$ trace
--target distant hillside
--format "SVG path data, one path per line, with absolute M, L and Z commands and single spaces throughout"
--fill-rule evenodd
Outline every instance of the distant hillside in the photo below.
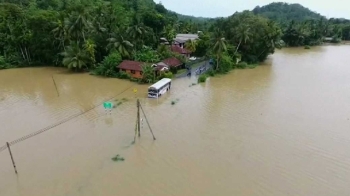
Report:
M 177 13 L 178 19 L 181 20 L 190 20 L 194 22 L 206 22 L 210 20 L 211 20 L 211 18 L 199 17 L 192 16 L 186 15 L 184 15 Z
M 252 11 L 256 14 L 261 15 L 279 23 L 284 23 L 292 21 L 292 20 L 297 21 L 303 21 L 313 19 L 317 19 L 326 18 L 318 13 L 314 12 L 307 8 L 299 4 L 291 4 L 280 2 L 276 2 L 261 7 L 259 6 L 255 7 Z

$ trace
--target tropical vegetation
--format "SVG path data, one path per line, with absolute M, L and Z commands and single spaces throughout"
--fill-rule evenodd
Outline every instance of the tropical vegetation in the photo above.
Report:
M 49 65 L 56 66 L 63 66 L 73 71 L 89 71 L 93 74 L 110 77 L 130 78 L 126 73 L 120 73 L 116 66 L 125 59 L 144 62 L 142 82 L 152 82 L 157 79 L 150 65 L 170 57 L 176 57 L 186 64 L 187 59 L 169 49 L 169 46 L 161 43 L 162 37 L 172 43 L 178 33 L 194 33 L 199 35 L 199 40 L 185 42 L 185 48 L 195 56 L 211 58 L 214 65 L 212 72 L 226 73 L 232 69 L 251 67 L 263 61 L 278 48 L 285 46 L 310 46 L 321 44 L 325 38 L 332 38 L 333 42 L 350 39 L 350 21 L 344 19 L 326 18 L 298 4 L 274 3 L 261 7 L 257 7 L 251 11 L 237 12 L 228 17 L 211 19 L 185 16 L 166 9 L 161 3 L 156 3 L 152 0 L 52 0 L 48 1 L 36 0 L 0 0 L 0 69 L 29 66 Z M 172 77 L 172 73 L 164 73 L 159 77 Z

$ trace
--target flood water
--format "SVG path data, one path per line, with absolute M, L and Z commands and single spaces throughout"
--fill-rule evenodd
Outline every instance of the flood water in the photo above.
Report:
M 76 117 L 47 131 L 11 146 L 19 175 L 15 175 L 7 148 L 0 153 L 0 196 L 116 196 L 210 196 L 214 195 L 241 196 L 254 195 L 281 196 L 288 195 L 309 196 L 350 195 L 350 103 L 350 45 L 317 47 L 307 50 L 297 48 L 280 50 L 270 57 L 265 64 L 253 69 L 233 71 L 227 75 L 211 78 L 204 84 L 190 86 L 196 78 L 174 79 L 171 92 L 158 100 L 146 99 L 147 85 L 138 85 L 125 80 L 100 78 L 86 74 L 69 73 L 64 68 L 26 68 L 0 71 L 0 146 L 75 115 Z M 157 140 L 153 141 L 145 120 L 142 124 L 141 137 L 132 145 L 136 115 L 136 97 L 141 98 L 141 102 Z M 124 98 L 121 104 L 113 109 L 111 114 L 106 113 L 100 104 L 109 99 L 118 103 Z M 118 154 L 125 158 L 125 162 L 115 162 L 110 159 Z M 138 90 L 135 96 L 133 88 Z M 175 106 L 170 103 L 176 101 Z

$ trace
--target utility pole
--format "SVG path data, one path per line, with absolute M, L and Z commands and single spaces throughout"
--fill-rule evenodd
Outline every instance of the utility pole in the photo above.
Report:
M 13 157 L 10 147 L 9 143 L 8 142 L 6 143 L 9 150 L 10 155 L 13 165 L 16 175 L 17 173 L 18 175 L 15 163 Z
M 140 127 L 141 129 L 140 120 L 141 122 L 140 113 L 140 108 L 145 118 L 147 124 L 153 137 L 153 140 L 156 140 L 155 135 L 154 137 L 153 131 L 150 125 L 146 115 L 143 109 L 139 100 L 138 98 L 137 101 L 137 117 L 135 126 L 135 130 L 134 143 L 136 142 L 136 136 L 137 134 L 139 138 L 140 136 Z

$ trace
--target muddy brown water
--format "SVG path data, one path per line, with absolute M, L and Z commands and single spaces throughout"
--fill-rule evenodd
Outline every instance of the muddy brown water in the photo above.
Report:
M 278 51 L 267 60 L 265 64 L 254 69 L 233 71 L 229 74 L 209 79 L 207 83 L 188 87 L 196 78 L 184 78 L 173 81 L 173 88 L 170 93 L 158 100 L 145 99 L 147 86 L 140 86 L 127 81 L 95 77 L 87 74 L 72 74 L 61 68 L 32 68 L 5 70 L 0 71 L 0 147 L 4 144 L 87 110 L 97 107 L 50 130 L 11 146 L 19 174 L 15 176 L 7 150 L 0 153 L 0 196 L 100 196 L 163 196 L 262 195 L 292 195 L 309 196 L 350 195 L 350 189 L 350 76 L 350 45 L 316 47 L 309 50 L 295 48 Z M 132 146 L 136 113 L 135 96 L 140 98 L 157 139 L 154 142 L 144 121 L 140 139 Z M 126 100 L 109 114 L 105 113 L 101 103 L 109 98 Z M 125 162 L 114 162 L 110 159 L 117 154 L 125 158 Z M 59 96 L 53 83 L 52 76 L 56 82 Z M 138 88 L 138 93 L 134 95 L 132 88 Z M 175 105 L 171 105 L 172 100 L 178 100 Z

